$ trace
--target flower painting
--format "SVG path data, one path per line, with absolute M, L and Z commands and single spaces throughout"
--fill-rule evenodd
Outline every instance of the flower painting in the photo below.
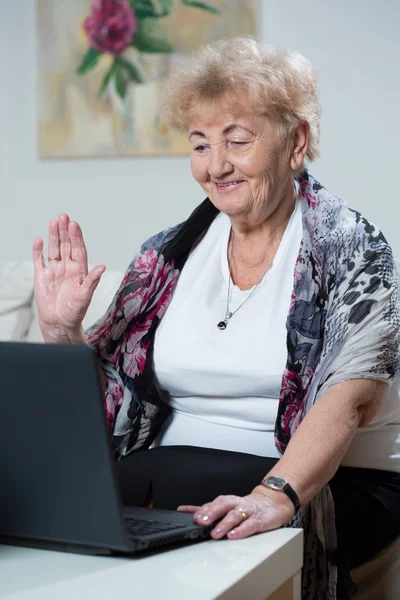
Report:
M 39 83 L 38 88 L 38 135 L 40 156 L 44 158 L 186 154 L 189 148 L 185 135 L 170 130 L 159 116 L 159 107 L 165 78 L 176 64 L 184 60 L 186 55 L 200 46 L 217 39 L 247 34 L 256 35 L 256 0 L 67 0 L 37 0 L 38 50 Z

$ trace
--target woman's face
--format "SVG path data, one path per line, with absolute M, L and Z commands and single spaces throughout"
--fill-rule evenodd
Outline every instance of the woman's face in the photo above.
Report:
M 205 109 L 192 118 L 189 127 L 189 137 L 191 145 L 191 167 L 194 178 L 202 187 L 214 205 L 228 216 L 246 221 L 249 225 L 259 223 L 272 214 L 284 197 L 293 190 L 290 152 L 278 134 L 274 125 L 264 116 L 242 110 L 206 105 Z

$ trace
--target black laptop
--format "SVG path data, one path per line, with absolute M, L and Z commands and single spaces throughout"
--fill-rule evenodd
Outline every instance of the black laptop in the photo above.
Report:
M 0 342 L 0 542 L 4 543 L 101 554 L 118 553 L 132 553 L 175 543 L 209 537 L 208 528 L 195 525 L 190 514 L 136 507 L 121 506 L 111 450 L 109 433 L 106 424 L 95 352 L 90 347 Z

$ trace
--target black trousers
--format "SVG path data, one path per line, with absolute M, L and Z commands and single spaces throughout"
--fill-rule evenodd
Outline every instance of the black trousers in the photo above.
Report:
M 232 494 L 240 496 L 247 495 L 261 480 L 278 461 L 272 459 L 248 454 L 188 446 L 163 446 L 130 455 L 117 463 L 117 475 L 124 504 L 143 506 L 151 488 L 153 507 L 174 510 L 181 504 L 201 505 L 214 499 L 219 495 Z M 341 467 L 329 483 L 335 504 L 338 547 L 341 554 L 346 557 L 350 570 L 370 560 L 400 535 L 400 474 L 370 469 Z

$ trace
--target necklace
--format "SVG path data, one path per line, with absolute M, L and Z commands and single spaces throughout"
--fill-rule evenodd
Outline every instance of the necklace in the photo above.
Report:
M 231 294 L 231 285 L 232 277 L 231 273 L 232 253 L 232 246 L 231 248 L 229 265 L 229 273 L 228 290 L 226 304 L 226 310 L 224 319 L 217 323 L 217 327 L 221 330 L 225 330 L 227 327 L 229 321 L 238 310 L 247 303 L 256 292 L 264 281 L 267 275 L 271 269 L 272 265 L 266 270 L 263 276 L 259 282 L 241 304 L 233 311 L 230 310 Z

